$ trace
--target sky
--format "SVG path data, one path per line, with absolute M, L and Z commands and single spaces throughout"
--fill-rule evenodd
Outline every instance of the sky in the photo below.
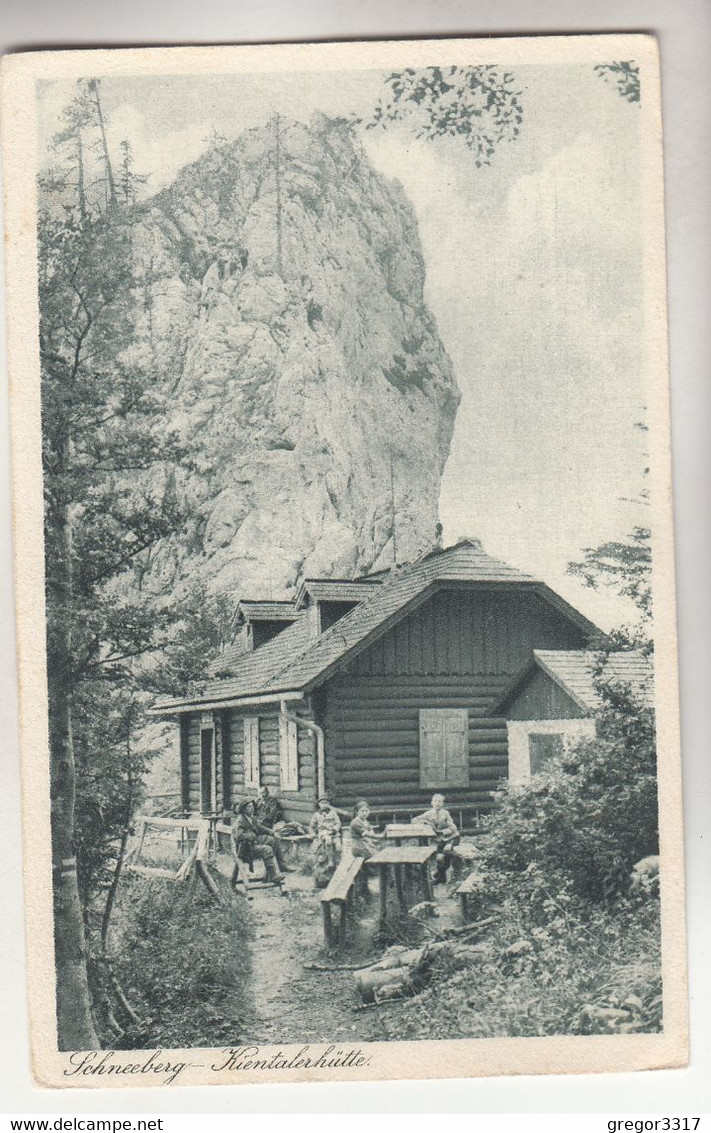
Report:
M 566 565 L 589 547 L 622 535 L 647 517 L 637 502 L 646 462 L 646 435 L 635 425 L 644 418 L 642 243 L 639 192 L 639 111 L 587 65 L 521 66 L 514 71 L 524 115 L 520 137 L 499 147 L 490 167 L 476 168 L 471 151 L 457 139 L 420 140 L 405 124 L 362 133 L 362 140 L 375 167 L 401 182 L 416 212 L 427 273 L 425 295 L 453 364 L 462 397 L 439 503 L 447 543 L 464 534 L 479 536 L 486 550 L 544 579 L 606 630 L 630 613 L 611 595 L 590 591 L 566 574 Z M 102 79 L 102 97 L 112 142 L 130 139 L 137 173 L 147 174 L 146 194 L 171 181 L 180 167 L 199 157 L 215 132 L 229 139 L 279 113 L 307 122 L 314 112 L 367 118 L 384 90 L 384 72 L 358 72 Z M 61 110 L 74 93 L 71 83 L 44 83 L 37 90 L 41 147 L 58 129 Z

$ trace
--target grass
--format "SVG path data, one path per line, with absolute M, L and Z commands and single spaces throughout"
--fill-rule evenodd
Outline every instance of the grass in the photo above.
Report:
M 141 1048 L 211 1046 L 239 1041 L 253 1015 L 250 942 L 253 933 L 247 909 L 242 905 L 215 906 L 200 886 L 189 903 L 184 889 L 171 882 L 134 877 L 123 888 L 117 919 L 116 973 L 136 1011 L 147 1021 L 134 1043 Z

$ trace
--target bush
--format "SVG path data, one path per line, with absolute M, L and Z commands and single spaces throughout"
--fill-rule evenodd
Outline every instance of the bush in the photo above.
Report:
M 613 907 L 596 906 L 584 899 L 550 891 L 536 908 L 529 909 L 521 898 L 526 889 L 522 886 L 509 892 L 501 903 L 497 924 L 487 932 L 486 939 L 472 947 L 462 946 L 453 959 L 446 959 L 433 974 L 429 989 L 414 1000 L 392 1005 L 382 1021 L 382 1038 L 396 1040 L 549 1036 L 574 1034 L 649 1033 L 661 1030 L 661 993 L 658 902 L 653 900 L 638 904 L 622 899 Z
M 630 690 L 618 685 L 604 687 L 604 706 L 599 717 L 597 738 L 583 742 L 555 760 L 524 789 L 500 792 L 496 811 L 488 818 L 482 846 L 484 860 L 494 872 L 521 874 L 536 864 L 551 878 L 554 886 L 570 887 L 573 893 L 600 902 L 627 890 L 631 868 L 638 859 L 658 852 L 658 825 L 655 734 L 653 711 L 636 702 Z
M 252 933 L 247 911 L 236 905 L 216 906 L 198 892 L 190 902 L 173 882 L 139 880 L 131 881 L 123 892 L 122 903 L 126 913 L 117 951 L 116 972 L 133 1007 L 151 1021 L 134 1044 L 143 1047 L 211 1046 L 239 1042 L 253 1013 L 250 988 L 251 956 L 249 943 Z

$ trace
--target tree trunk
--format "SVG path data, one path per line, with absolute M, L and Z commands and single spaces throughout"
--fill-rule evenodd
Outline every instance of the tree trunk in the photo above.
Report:
M 108 145 L 104 121 L 99 94 L 99 80 L 90 80 L 89 87 L 94 96 L 97 118 L 101 137 L 108 191 L 108 204 L 114 207 L 117 203 L 116 188 Z
M 70 517 L 66 502 L 50 499 L 48 511 L 47 580 L 48 614 L 47 657 L 49 716 L 52 851 L 54 906 L 54 930 L 58 1043 L 60 1050 L 97 1049 L 99 1045 L 92 1017 L 87 972 L 84 925 L 78 887 L 76 858 L 74 847 L 75 767 L 72 732 L 71 703 L 72 680 L 71 653 L 72 546 Z
M 83 159 L 83 145 L 81 131 L 81 127 L 77 127 L 77 155 L 78 177 L 78 195 L 79 209 L 82 222 L 86 221 L 87 217 L 87 210 L 85 186 L 84 164 Z
M 133 810 L 133 796 L 134 786 L 131 759 L 131 731 L 132 713 L 129 708 L 127 723 L 126 756 L 127 793 L 124 823 L 114 871 L 109 888 L 102 918 L 101 931 L 101 946 L 102 956 L 106 957 L 109 946 L 109 933 L 111 918 L 123 867 L 130 829 Z

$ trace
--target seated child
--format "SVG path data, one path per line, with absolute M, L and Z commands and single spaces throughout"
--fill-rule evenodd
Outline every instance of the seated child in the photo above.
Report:
M 341 822 L 339 814 L 331 805 L 329 800 L 325 796 L 318 799 L 318 809 L 312 817 L 309 827 L 314 858 L 313 882 L 318 889 L 327 885 L 337 865 L 341 847 Z
M 349 826 L 352 856 L 369 859 L 377 848 L 380 837 L 375 829 L 368 821 L 370 811 L 368 803 L 364 800 L 359 800 L 354 809 L 354 817 Z
M 436 793 L 431 800 L 431 809 L 412 819 L 413 823 L 425 823 L 431 826 L 435 835 L 437 844 L 436 863 L 436 868 L 433 880 L 438 883 L 444 883 L 447 879 L 447 871 L 451 863 L 451 851 L 460 839 L 460 834 L 449 812 L 444 806 L 444 796 Z
M 309 827 L 309 834 L 312 838 L 314 851 L 318 853 L 319 848 L 323 846 L 331 866 L 335 866 L 337 854 L 341 846 L 341 822 L 338 812 L 331 806 L 329 798 L 323 795 L 318 801 L 318 808 L 312 817 Z

